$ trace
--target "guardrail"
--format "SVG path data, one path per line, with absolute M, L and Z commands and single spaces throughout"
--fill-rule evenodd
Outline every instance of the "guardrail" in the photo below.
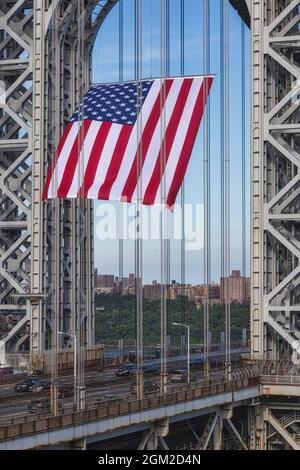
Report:
M 138 401 L 130 401 L 114 405 L 94 407 L 80 412 L 64 413 L 56 417 L 47 417 L 19 423 L 9 425 L 0 427 L 0 441 L 8 440 L 29 435 L 33 435 L 54 430 L 77 425 L 135 413 L 155 408 L 163 407 L 177 403 L 196 400 L 197 399 L 234 391 L 259 385 L 259 377 L 252 377 L 246 379 L 229 382 L 224 382 L 198 388 L 190 388 L 183 391 L 168 394 L 161 396 L 151 397 Z
M 254 386 L 261 384 L 265 385 L 269 384 L 300 385 L 300 376 L 286 375 L 258 375 L 256 376 L 244 378 L 230 382 L 218 382 L 204 387 L 203 384 L 195 383 L 188 388 L 182 386 L 175 392 L 169 393 L 163 396 L 149 397 L 139 401 L 134 400 L 128 401 L 113 405 L 101 405 L 97 407 L 91 404 L 86 410 L 79 412 L 73 412 L 70 410 L 63 410 L 59 416 L 38 418 L 34 416 L 23 418 L 11 418 L 9 424 L 0 427 L 0 441 L 12 439 L 23 436 L 36 434 L 64 427 L 74 426 L 85 423 L 125 415 L 182 402 L 195 400 L 201 398 L 220 394 Z
M 286 375 L 261 375 L 260 378 L 260 383 L 263 384 L 278 384 L 291 385 L 289 384 L 296 385 L 300 385 L 300 376 Z

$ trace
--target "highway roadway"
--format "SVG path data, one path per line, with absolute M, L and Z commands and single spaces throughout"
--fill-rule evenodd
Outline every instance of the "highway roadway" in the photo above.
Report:
M 136 383 L 135 377 L 121 378 L 116 377 L 112 371 L 101 372 L 101 380 L 97 380 L 98 383 L 87 384 L 86 399 L 87 404 L 92 405 L 97 399 L 104 395 L 111 395 L 114 397 L 119 397 L 125 400 L 136 398 L 129 391 L 130 385 Z M 47 396 L 44 394 L 35 394 L 31 392 L 18 394 L 18 400 L 14 401 L 15 395 L 14 393 L 11 400 L 11 393 L 7 401 L 0 403 L 0 425 L 10 424 L 11 418 L 23 417 L 28 414 L 28 406 L 32 399 L 38 398 Z M 72 408 L 73 396 L 59 400 L 65 410 Z M 211 378 L 215 381 L 221 381 L 225 375 L 223 370 L 211 372 Z M 157 383 L 159 386 L 160 380 L 159 375 L 148 374 L 144 376 L 145 382 L 149 381 Z M 176 391 L 184 383 L 176 384 L 169 383 L 169 387 L 168 388 L 170 392 Z M 197 382 L 199 383 L 203 382 L 203 373 L 195 373 L 193 370 L 193 375 L 197 376 Z M 70 382 L 66 379 L 66 383 Z
M 104 395 L 111 395 L 115 397 L 122 397 L 124 400 L 135 397 L 131 395 L 129 389 L 131 384 L 135 384 L 135 376 L 119 378 L 115 374 L 116 369 L 109 369 L 102 371 L 86 371 L 85 375 L 86 393 L 86 402 L 91 405 L 100 397 Z M 40 393 L 36 394 L 32 392 L 18 393 L 13 391 L 14 383 L 0 385 L 0 424 L 9 424 L 12 418 L 19 418 L 23 420 L 26 415 L 33 416 L 28 413 L 28 406 L 32 399 L 46 397 L 46 393 Z M 199 383 L 203 382 L 203 370 L 199 368 L 199 364 L 193 367 L 193 362 L 203 358 L 203 354 L 199 353 L 191 357 L 192 368 L 191 375 Z M 175 368 L 186 368 L 187 356 L 181 356 L 168 359 L 168 370 L 170 371 Z M 218 361 L 211 361 L 215 363 L 215 367 L 211 369 L 211 380 L 216 381 L 221 381 L 224 377 L 224 370 L 216 367 Z M 159 373 L 153 374 L 144 374 L 144 381 L 151 381 L 156 382 L 159 386 L 160 380 Z M 69 397 L 60 400 L 64 409 L 72 408 L 73 404 L 73 397 Z M 72 385 L 74 380 L 73 375 L 65 375 L 58 378 L 66 385 Z M 238 371 L 238 356 L 245 351 L 242 349 L 233 351 L 233 358 L 235 358 L 235 363 L 233 360 L 233 365 Z M 210 359 L 220 359 L 225 353 L 218 351 L 210 354 Z M 173 384 L 169 383 L 169 390 L 174 391 L 184 384 Z M 160 363 L 159 359 L 150 361 L 145 361 L 145 363 Z

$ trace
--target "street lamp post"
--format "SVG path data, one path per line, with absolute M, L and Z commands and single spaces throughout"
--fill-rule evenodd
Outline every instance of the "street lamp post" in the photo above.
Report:
M 188 385 L 190 382 L 190 325 L 189 325 L 178 323 L 173 322 L 172 324 L 175 326 L 179 326 L 183 327 L 187 329 L 187 337 L 188 335 L 187 342 L 188 342 L 187 349 L 187 372 L 188 376 L 187 379 Z
M 75 334 L 71 334 L 67 332 L 63 332 L 59 331 L 58 334 L 61 335 L 70 337 L 73 341 L 73 345 L 74 353 L 73 352 L 74 366 L 74 404 L 77 405 L 77 335 Z

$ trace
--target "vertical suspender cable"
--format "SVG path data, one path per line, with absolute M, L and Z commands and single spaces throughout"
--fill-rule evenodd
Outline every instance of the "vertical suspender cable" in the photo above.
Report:
M 225 1 L 224 10 L 224 72 L 225 76 L 224 85 L 224 155 L 223 154 L 224 160 L 224 273 L 226 278 L 228 278 L 230 274 L 230 147 L 229 124 L 230 115 L 229 104 L 229 6 L 227 1 Z M 225 306 L 225 338 L 226 360 L 226 376 L 229 381 L 231 378 L 231 300 L 229 287 L 229 283 L 227 282 L 227 288 Z
M 166 76 L 170 76 L 170 0 L 166 0 L 166 4 L 165 9 L 166 9 L 165 16 L 165 50 L 165 74 Z
M 77 276 L 78 276 L 80 288 L 78 294 L 79 297 L 78 302 L 78 318 L 77 333 L 77 339 L 76 344 L 78 350 L 73 352 L 77 357 L 77 378 L 76 389 L 77 396 L 76 398 L 77 410 L 80 409 L 80 398 L 78 395 L 79 386 L 81 385 L 81 379 L 82 363 L 81 359 L 82 337 L 82 329 L 81 325 L 82 317 L 82 298 L 81 285 L 83 273 L 82 270 L 82 264 L 81 241 L 83 226 L 81 229 L 82 205 L 82 200 L 79 200 L 76 209 L 77 217 L 80 221 L 80 226 L 76 227 L 77 249 L 78 250 L 77 255 L 79 257 L 78 270 Z M 82 133 L 83 115 L 81 96 L 82 62 L 81 64 L 82 56 L 81 58 L 82 48 L 82 35 L 83 33 L 81 20 L 82 22 L 81 0 L 77 0 L 77 55 L 76 59 L 77 65 L 77 85 L 76 96 L 79 106 L 79 134 L 77 146 L 77 157 L 79 160 L 80 148 L 83 137 Z M 79 166 L 79 173 L 80 171 L 80 164 Z
M 171 244 L 170 240 L 169 233 L 167 233 L 166 244 L 166 251 L 167 249 L 166 258 L 166 283 L 167 293 L 166 291 L 167 299 L 166 298 L 167 306 L 167 313 L 166 311 L 167 319 L 167 332 L 166 330 L 167 338 L 167 343 L 166 348 L 169 349 L 170 345 L 170 334 L 171 324 L 170 301 L 170 260 Z M 165 54 L 165 73 L 166 77 L 170 77 L 170 0 L 166 0 L 166 6 L 165 29 L 165 45 L 166 49 Z M 167 212 L 166 216 L 168 219 L 168 227 L 169 225 L 169 215 Z
M 205 381 L 209 382 L 209 351 L 210 347 L 209 328 L 210 300 L 211 268 L 211 192 L 210 185 L 211 173 L 210 150 L 210 107 L 208 97 L 209 91 L 206 85 L 204 88 L 204 102 L 207 102 L 206 112 L 204 115 L 204 169 L 203 173 L 204 181 L 204 252 L 204 283 L 206 287 L 204 306 L 204 373 Z M 204 75 L 210 74 L 210 0 L 204 0 L 203 7 L 203 35 L 204 33 L 203 47 Z
M 222 288 L 221 297 L 221 309 L 220 313 L 222 318 L 224 317 L 224 327 L 225 325 L 225 315 L 224 308 L 225 300 L 224 257 L 224 205 L 223 201 L 224 195 L 224 121 L 225 117 L 224 96 L 224 69 L 225 65 L 224 60 L 224 0 L 220 0 L 220 197 L 221 219 L 221 241 L 221 258 L 220 262 L 221 274 L 221 284 Z
M 185 182 L 183 181 L 181 192 L 181 252 L 181 287 L 185 286 L 186 282 L 186 252 L 185 229 Z M 185 76 L 185 0 L 181 0 L 180 9 L 180 18 L 181 20 L 180 25 L 181 35 L 180 33 L 181 41 L 181 76 Z M 186 310 L 185 293 L 182 288 L 181 292 L 183 294 L 181 297 L 181 309 L 182 323 L 185 324 L 186 322 Z M 185 336 L 181 335 L 181 349 L 183 353 Z
M 118 318 L 119 325 L 119 329 L 118 334 L 119 338 L 119 359 L 122 363 L 123 357 L 123 326 L 122 311 L 123 305 L 122 301 L 123 291 L 124 265 L 124 251 L 123 228 L 124 221 L 123 218 L 123 207 L 124 206 L 120 205 L 119 214 L 119 234 L 120 232 L 119 240 L 119 320 Z M 122 82 L 124 78 L 124 7 L 123 0 L 119 0 L 119 81 Z
M 137 145 L 138 151 L 137 166 L 136 170 L 138 183 L 137 194 L 136 225 L 135 260 L 136 297 L 136 332 L 137 348 L 137 398 L 142 400 L 143 396 L 143 309 L 143 292 L 142 279 L 143 271 L 142 260 L 143 256 L 142 235 L 142 179 L 137 176 L 141 174 L 142 162 L 142 115 L 141 111 L 143 89 L 141 80 L 142 78 L 142 0 L 135 0 L 135 47 L 136 69 L 135 73 L 137 82 L 137 110 L 138 114 L 137 121 Z
M 245 301 L 246 299 L 246 280 L 245 282 L 247 268 L 246 231 L 247 230 L 246 225 L 246 62 L 245 39 L 245 33 L 246 29 L 245 24 L 243 20 L 241 20 L 241 71 L 242 85 L 241 89 L 242 117 L 242 277 L 244 278 L 243 283 L 243 290 L 242 294 Z
M 226 274 L 229 278 L 231 266 L 231 238 L 230 234 L 231 230 L 231 197 L 230 164 L 230 86 L 230 74 L 229 41 L 229 33 L 230 29 L 229 22 L 229 2 L 226 2 L 225 8 L 226 42 L 226 183 L 225 181 L 226 189 Z M 227 310 L 227 316 L 226 320 L 227 330 L 227 365 L 228 363 L 227 372 L 227 378 L 231 381 L 231 298 L 228 294 L 228 300 L 226 304 Z
M 85 406 L 85 400 L 83 394 L 84 385 L 85 355 L 86 342 L 85 339 L 85 317 L 86 313 L 85 278 L 85 252 L 86 230 L 86 203 L 83 198 L 79 198 L 76 209 L 78 216 L 78 238 L 77 245 L 79 261 L 78 265 L 79 291 L 78 317 L 77 336 L 76 345 L 78 350 L 74 352 L 78 355 L 77 400 L 77 409 L 82 410 Z M 79 115 L 79 126 L 80 128 L 78 142 L 78 161 L 79 169 L 78 173 L 79 181 L 83 181 L 84 169 L 84 103 L 85 85 L 86 79 L 84 66 L 86 58 L 85 55 L 86 51 L 85 46 L 85 9 L 84 0 L 78 0 L 77 25 L 77 30 L 78 34 L 77 41 L 77 69 L 78 71 L 77 100 L 80 104 Z
M 180 18 L 181 40 L 181 76 L 184 76 L 185 72 L 185 0 L 181 0 L 180 11 Z
M 167 284 L 168 246 L 168 224 L 169 220 L 166 211 L 166 176 L 164 170 L 166 163 L 166 143 L 164 137 L 166 129 L 166 123 L 165 106 L 163 109 L 163 102 L 165 102 L 166 90 L 165 86 L 162 85 L 166 81 L 162 78 L 161 81 L 162 86 L 161 89 L 161 142 L 164 142 L 164 146 L 161 146 L 160 155 L 161 179 L 162 183 L 161 188 L 161 394 L 167 393 Z M 166 39 L 166 19 L 167 9 L 166 0 L 160 0 L 161 34 L 161 77 L 166 76 Z
M 221 275 L 224 287 L 222 294 L 225 312 L 225 371 L 227 380 L 231 380 L 231 312 L 229 284 L 226 280 L 230 272 L 230 163 L 229 120 L 229 27 L 229 8 L 227 0 L 220 0 L 220 31 L 221 35 L 220 50 L 221 86 L 221 110 L 220 114 L 221 120 Z
M 57 254 L 60 246 L 61 210 L 60 211 L 61 202 L 56 199 L 52 199 L 50 205 L 51 229 L 54 242 L 50 249 L 52 252 L 50 256 L 51 261 L 52 289 L 50 300 L 51 324 L 51 329 L 48 340 L 51 350 L 51 378 L 56 379 L 58 375 L 58 318 L 59 312 L 56 306 L 60 305 L 59 299 L 60 291 L 60 258 Z M 52 78 L 55 82 L 53 87 L 51 87 L 50 94 L 51 99 L 50 104 L 50 119 L 55 120 L 54 116 L 57 111 L 57 96 L 53 95 L 53 90 L 56 90 L 57 80 L 57 68 L 55 63 L 57 42 L 56 32 L 57 22 L 55 9 L 52 6 L 52 16 L 50 48 L 50 60 L 51 64 Z M 57 390 L 55 386 L 51 385 L 51 411 L 54 416 L 58 413 Z M 51 147 L 54 154 L 60 128 L 58 132 L 52 131 Z M 52 193 L 55 194 L 58 186 L 58 175 L 56 170 L 51 183 L 52 187 Z M 55 218 L 59 223 L 54 223 Z M 53 159 L 56 157 L 53 155 Z

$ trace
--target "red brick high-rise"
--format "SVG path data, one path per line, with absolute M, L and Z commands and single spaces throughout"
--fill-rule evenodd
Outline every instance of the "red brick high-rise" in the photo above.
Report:
M 241 277 L 241 272 L 238 270 L 233 270 L 231 275 L 227 278 L 221 278 L 221 302 L 225 302 L 242 303 L 248 302 L 250 299 L 250 277 Z

